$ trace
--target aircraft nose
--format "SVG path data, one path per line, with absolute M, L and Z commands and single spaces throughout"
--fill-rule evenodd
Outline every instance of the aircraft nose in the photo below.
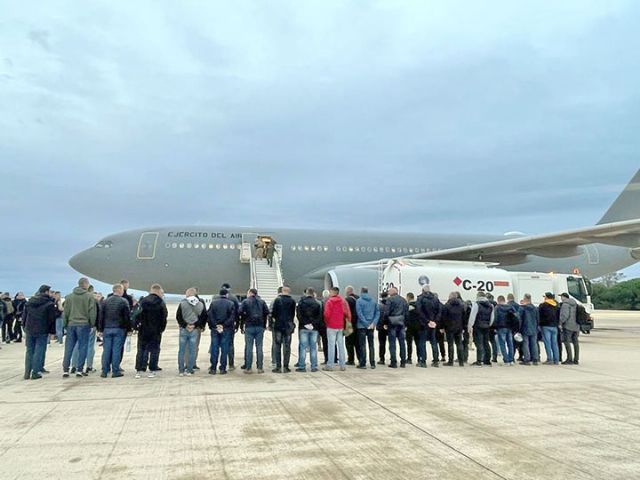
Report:
M 69 265 L 75 270 L 85 275 L 89 275 L 90 256 L 89 251 L 85 250 L 73 256 L 69 261 Z

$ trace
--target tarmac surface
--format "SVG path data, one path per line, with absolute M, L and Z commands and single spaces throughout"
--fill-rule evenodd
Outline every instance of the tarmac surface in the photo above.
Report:
M 273 374 L 269 369 L 270 333 L 265 334 L 265 375 L 244 375 L 239 368 L 225 376 L 206 374 L 208 335 L 203 336 L 198 362 L 202 370 L 193 377 L 177 377 L 177 330 L 173 321 L 163 338 L 160 366 L 164 368 L 157 378 L 134 379 L 135 340 L 124 360 L 125 378 L 101 379 L 97 373 L 83 379 L 61 378 L 63 347 L 53 343 L 48 349 L 46 368 L 52 372 L 40 381 L 22 381 L 24 344 L 3 345 L 0 354 L 0 479 L 219 479 L 429 479 L 640 479 L 640 313 L 596 312 L 596 329 L 591 336 L 581 336 L 581 366 L 458 367 L 390 369 L 384 366 L 363 371 L 350 367 L 344 372 Z M 242 364 L 243 337 L 236 335 L 236 366 Z M 292 363 L 296 362 L 297 340 L 293 339 Z M 99 368 L 101 349 L 97 348 L 95 366 Z

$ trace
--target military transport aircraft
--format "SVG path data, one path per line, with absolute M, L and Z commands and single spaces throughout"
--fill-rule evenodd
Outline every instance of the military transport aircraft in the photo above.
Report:
M 593 278 L 628 267 L 640 260 L 640 169 L 596 226 L 528 237 L 520 234 L 497 235 L 365 232 L 324 230 L 281 229 L 209 226 L 175 226 L 139 229 L 107 236 L 88 249 L 72 257 L 69 262 L 75 270 L 100 281 L 113 283 L 127 277 L 133 289 L 147 290 L 152 283 L 160 283 L 169 293 L 183 293 L 189 286 L 198 286 L 202 293 L 216 293 L 223 281 L 230 283 L 235 293 L 241 294 L 252 285 L 273 290 L 279 284 L 288 284 L 297 295 L 309 286 L 319 289 L 332 285 L 369 286 L 373 291 L 379 279 L 380 268 L 372 268 L 376 261 L 401 257 L 496 262 L 507 270 L 524 271 L 578 273 Z M 256 260 L 256 241 L 276 244 L 273 267 L 269 267 L 264 259 Z

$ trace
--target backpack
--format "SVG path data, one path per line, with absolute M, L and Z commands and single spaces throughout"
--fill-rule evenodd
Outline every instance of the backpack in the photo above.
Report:
M 576 310 L 576 321 L 580 328 L 581 332 L 585 334 L 589 334 L 594 325 L 591 317 L 582 304 L 578 304 Z
M 142 311 L 143 310 L 140 301 L 133 309 L 131 312 L 130 317 L 130 321 L 132 326 L 134 330 L 138 330 L 138 329 L 140 325 L 140 315 Z
M 489 306 L 478 303 L 478 310 L 476 318 L 476 326 L 479 328 L 490 328 L 491 315 L 493 310 L 493 307 L 489 305 Z

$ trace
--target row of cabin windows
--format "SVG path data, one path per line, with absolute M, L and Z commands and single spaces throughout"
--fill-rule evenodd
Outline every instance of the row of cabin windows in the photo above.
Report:
M 343 252 L 374 253 L 402 253 L 406 254 L 421 253 L 427 253 L 436 249 L 422 248 L 392 247 L 368 247 L 340 246 L 336 246 L 336 252 Z M 206 249 L 226 250 L 241 249 L 241 244 L 200 243 L 184 242 L 166 242 L 164 248 L 195 249 L 207 250 Z M 317 252 L 329 252 L 329 246 L 323 246 L 293 245 L 290 247 L 292 251 Z

